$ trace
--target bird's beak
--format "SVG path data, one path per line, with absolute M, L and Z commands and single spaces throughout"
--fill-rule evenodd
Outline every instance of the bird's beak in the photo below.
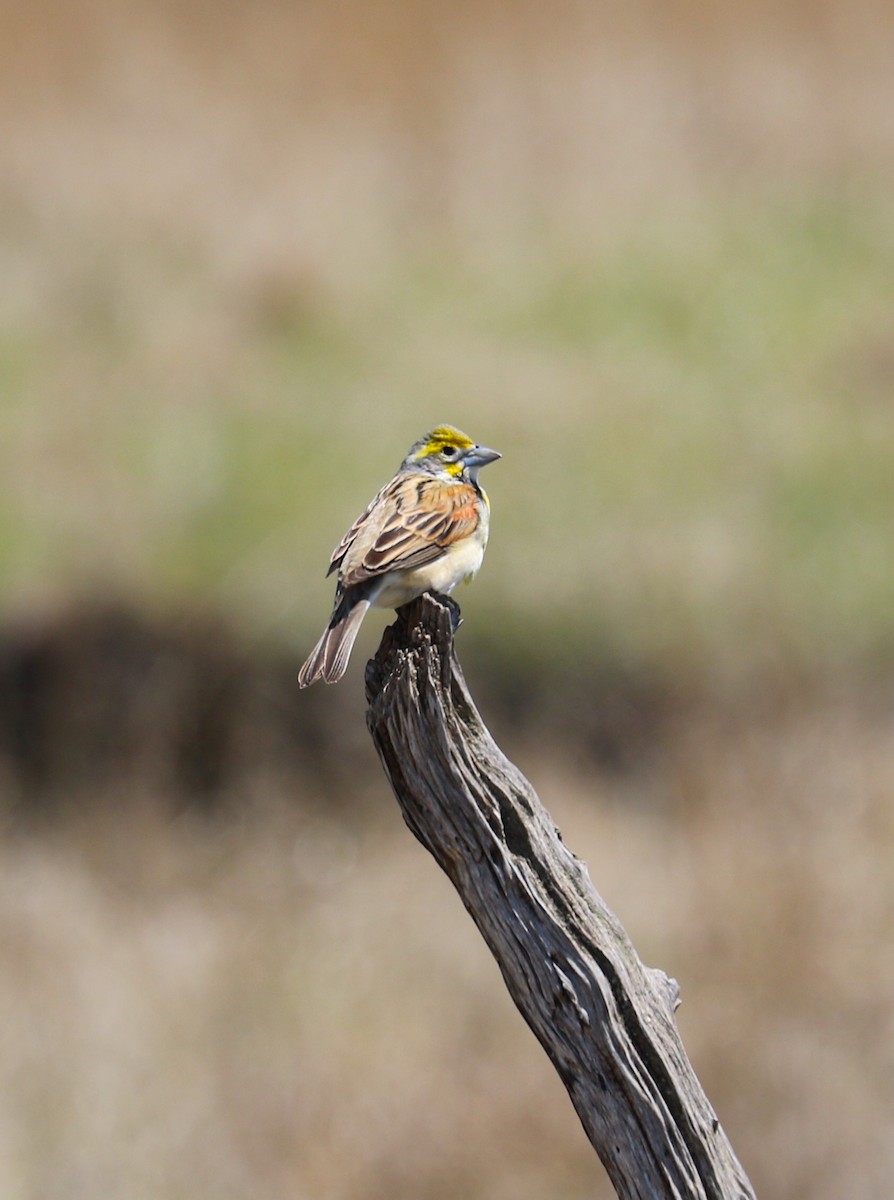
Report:
M 464 453 L 463 459 L 466 466 L 470 468 L 477 468 L 494 461 L 502 457 L 501 452 L 478 445 L 476 445 Z

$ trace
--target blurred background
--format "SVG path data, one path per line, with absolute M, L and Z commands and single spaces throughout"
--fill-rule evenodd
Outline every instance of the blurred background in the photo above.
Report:
M 680 1027 L 693 1064 L 758 1192 L 785 1200 L 888 1196 L 894 1159 L 894 13 L 883 0 L 628 3 L 261 0 L 250 6 L 199 0 L 6 0 L 0 6 L 0 1195 L 11 1198 L 534 1200 L 612 1195 L 558 1079 L 506 996 L 498 972 L 448 884 L 404 828 L 365 731 L 362 674 L 385 621 L 372 615 L 340 687 L 298 693 L 293 676 L 329 614 L 328 552 L 422 431 L 447 420 L 505 455 L 486 475 L 494 512 L 488 562 L 463 602 L 459 654 L 486 722 L 531 781 L 645 959 L 681 982 Z

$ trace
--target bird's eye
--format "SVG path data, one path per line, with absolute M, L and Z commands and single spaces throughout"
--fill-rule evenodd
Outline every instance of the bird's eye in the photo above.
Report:
M 451 459 L 455 459 L 459 452 L 458 448 L 454 446 L 445 446 L 442 451 L 443 458 Z

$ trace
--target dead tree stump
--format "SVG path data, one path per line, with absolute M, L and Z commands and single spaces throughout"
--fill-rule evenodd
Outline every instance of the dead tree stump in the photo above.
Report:
M 448 875 L 496 959 L 511 996 L 560 1075 L 587 1134 L 622 1200 L 737 1200 L 755 1195 L 690 1065 L 674 1022 L 678 986 L 662 972 L 644 967 L 620 923 L 594 889 L 584 864 L 566 847 L 530 784 L 494 743 L 471 699 L 452 646 L 460 612 L 453 600 L 427 595 L 400 610 L 366 672 L 369 729 L 408 826 Z

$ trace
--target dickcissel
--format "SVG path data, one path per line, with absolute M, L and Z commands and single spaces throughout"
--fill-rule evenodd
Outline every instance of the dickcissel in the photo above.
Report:
M 328 625 L 298 675 L 299 686 L 306 687 L 320 679 L 332 684 L 344 674 L 359 627 L 369 607 L 398 608 L 427 591 L 449 594 L 460 581 L 473 577 L 481 565 L 489 532 L 489 500 L 478 482 L 478 469 L 502 456 L 496 451 L 483 447 L 455 428 L 443 424 L 416 441 L 393 478 L 377 494 L 332 552 L 328 573 L 338 571 L 334 605 Z

